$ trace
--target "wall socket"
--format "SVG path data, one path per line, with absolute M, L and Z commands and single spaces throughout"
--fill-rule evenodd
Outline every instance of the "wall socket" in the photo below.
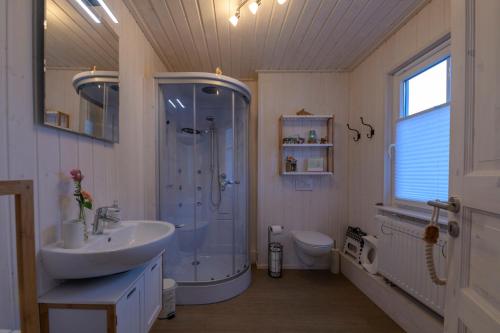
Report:
M 300 177 L 295 179 L 295 190 L 298 191 L 313 191 L 313 181 L 312 177 Z

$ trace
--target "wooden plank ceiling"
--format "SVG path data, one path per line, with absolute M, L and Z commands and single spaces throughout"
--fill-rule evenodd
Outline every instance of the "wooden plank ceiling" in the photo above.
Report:
M 250 12 L 247 4 L 241 10 L 241 16 L 237 26 L 233 27 L 228 20 L 241 1 L 235 0 L 124 0 L 147 37 L 170 71 L 202 71 L 213 72 L 217 66 L 221 67 L 224 74 L 239 78 L 255 78 L 255 70 L 332 70 L 339 71 L 350 70 L 356 65 L 409 17 L 430 0 L 289 0 L 283 5 L 278 4 L 276 0 L 263 0 L 256 16 Z
M 118 37 L 111 27 L 104 21 L 100 24 L 93 22 L 87 14 L 72 0 L 48 0 L 46 3 L 46 13 L 47 27 L 45 35 L 45 57 L 48 68 L 89 69 L 94 66 L 99 70 L 118 70 L 118 56 L 119 42 Z M 102 16 L 101 11 L 93 10 L 97 16 Z

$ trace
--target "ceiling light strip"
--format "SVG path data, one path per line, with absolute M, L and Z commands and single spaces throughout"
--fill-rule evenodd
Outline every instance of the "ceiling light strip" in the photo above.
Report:
M 176 100 L 180 106 L 184 109 L 185 109 L 185 107 L 182 102 L 178 99 L 176 99 Z
M 102 23 L 101 22 L 98 18 L 89 8 L 82 0 L 75 0 L 86 13 L 91 17 L 94 22 L 100 24 L 98 23 Z
M 104 10 L 108 15 L 112 21 L 116 24 L 118 23 L 118 21 L 117 19 L 110 9 L 103 0 L 97 0 L 99 4 L 103 7 Z

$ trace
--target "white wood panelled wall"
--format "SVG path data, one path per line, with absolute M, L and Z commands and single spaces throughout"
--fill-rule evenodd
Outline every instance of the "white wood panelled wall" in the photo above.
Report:
M 113 145 L 73 134 L 58 131 L 34 124 L 32 68 L 32 0 L 0 0 L 0 179 L 35 179 L 35 212 L 37 249 L 59 238 L 61 220 L 76 217 L 76 206 L 72 197 L 72 185 L 68 177 L 69 169 L 80 167 L 85 175 L 84 187 L 94 194 L 96 207 L 111 204 L 115 199 L 119 200 L 123 218 L 155 218 L 154 186 L 155 168 L 153 160 L 155 134 L 144 128 L 154 128 L 154 94 L 153 73 L 166 70 L 121 0 L 108 1 L 120 22 L 116 27 L 120 40 L 120 143 Z M 8 226 L 13 217 L 13 203 L 2 200 L 0 204 L 0 238 L 9 234 Z M 43 272 L 43 266 L 38 264 L 40 294 L 57 283 Z M 7 284 L 2 275 L 1 290 L 6 290 Z M 9 243 L 2 240 L 2 246 Z
M 83 70 L 67 69 L 47 69 L 45 73 L 45 78 L 46 86 L 51 88 L 45 90 L 45 110 L 60 111 L 70 115 L 69 128 L 74 129 L 79 128 L 79 118 L 80 114 L 79 110 L 80 106 L 80 97 L 73 86 L 73 77 Z
M 361 126 L 359 117 L 362 116 L 366 122 L 373 124 L 376 132 L 372 140 L 368 140 L 364 134 L 359 142 L 349 141 L 349 224 L 360 227 L 371 234 L 378 234 L 374 217 L 376 211 L 374 207 L 375 203 L 384 201 L 384 166 L 385 150 L 384 135 L 387 104 L 392 102 L 387 95 L 388 91 L 388 74 L 393 70 L 445 35 L 450 32 L 450 0 L 433 0 L 391 37 L 385 42 L 350 74 L 350 103 L 349 122 L 359 129 Z
M 347 219 L 347 185 L 348 181 L 347 158 L 347 134 L 345 129 L 349 107 L 349 74 L 301 72 L 292 73 L 277 72 L 275 73 L 259 73 L 258 82 L 259 91 L 258 130 L 258 227 L 257 231 L 258 249 L 258 266 L 267 266 L 267 226 L 273 224 L 285 225 L 285 233 L 277 238 L 284 246 L 284 266 L 291 268 L 304 268 L 296 256 L 290 230 L 312 230 L 322 232 L 330 236 L 339 243 L 342 238 L 341 227 Z M 312 176 L 313 191 L 295 191 L 295 177 L 285 177 L 278 174 L 278 164 L 279 158 L 278 139 L 279 117 L 283 114 L 292 115 L 303 108 L 314 114 L 335 114 L 335 137 L 334 145 L 335 171 L 333 176 Z

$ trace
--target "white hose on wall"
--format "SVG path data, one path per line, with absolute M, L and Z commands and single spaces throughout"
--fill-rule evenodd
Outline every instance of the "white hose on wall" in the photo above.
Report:
M 438 285 L 446 285 L 446 279 L 439 278 L 436 271 L 434 260 L 433 248 L 436 243 L 439 236 L 438 218 L 439 218 L 439 207 L 434 207 L 434 208 L 430 222 L 425 229 L 424 240 L 426 242 L 425 247 L 425 253 L 426 265 L 430 275 L 431 280 Z
M 430 276 L 431 279 L 435 284 L 440 285 L 445 285 L 446 283 L 446 279 L 441 279 L 437 274 L 435 267 L 433 252 L 433 250 L 434 244 L 430 243 L 427 242 L 425 246 L 425 253 L 426 263 Z

